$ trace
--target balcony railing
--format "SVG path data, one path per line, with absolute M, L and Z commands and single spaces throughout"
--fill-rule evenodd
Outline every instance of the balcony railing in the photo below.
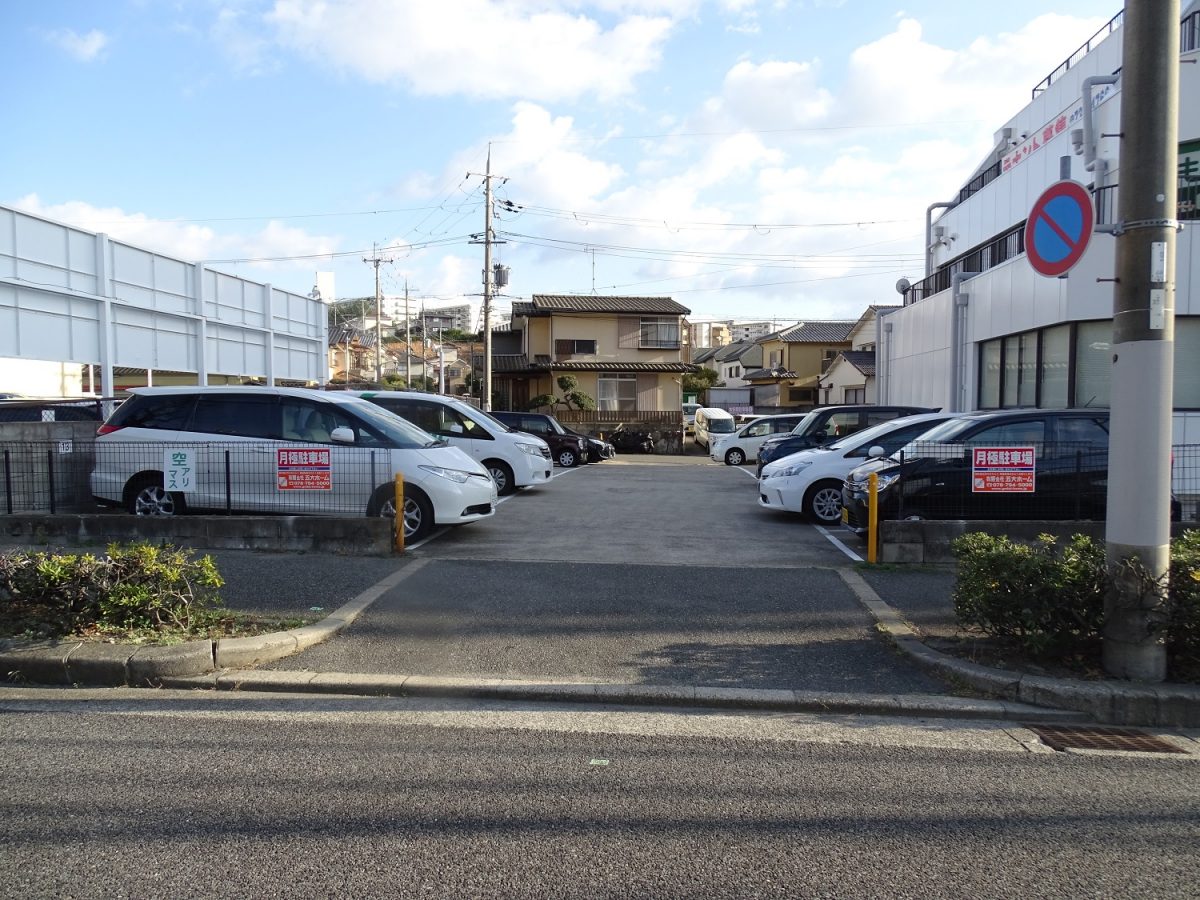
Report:
M 1101 28 L 1086 42 L 1036 86 L 1032 90 L 1032 97 L 1035 98 L 1047 89 L 1056 81 L 1063 77 L 1070 68 L 1077 64 L 1097 45 L 1123 24 L 1124 10 L 1115 15 L 1106 25 Z

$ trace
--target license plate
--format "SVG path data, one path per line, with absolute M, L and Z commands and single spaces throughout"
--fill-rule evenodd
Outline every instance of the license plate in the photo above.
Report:
M 847 524 L 849 520 L 849 512 L 847 508 L 843 507 L 841 514 L 841 521 L 845 524 Z

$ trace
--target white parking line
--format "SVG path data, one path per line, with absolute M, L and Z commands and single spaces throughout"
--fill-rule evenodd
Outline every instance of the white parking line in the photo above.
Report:
M 736 468 L 752 478 L 757 481 L 758 480 L 757 475 L 753 472 L 740 466 Z
M 817 531 L 821 533 L 848 557 L 858 562 L 864 562 L 865 560 L 851 549 L 838 538 L 821 525 L 814 525 Z

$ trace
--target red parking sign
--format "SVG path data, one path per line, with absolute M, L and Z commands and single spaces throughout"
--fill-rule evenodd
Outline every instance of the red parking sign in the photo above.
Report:
M 289 448 L 277 450 L 277 490 L 332 490 L 330 450 L 324 448 Z
M 991 493 L 1023 493 L 1035 491 L 1036 457 L 1034 446 L 1021 447 L 977 447 L 972 449 L 972 492 Z

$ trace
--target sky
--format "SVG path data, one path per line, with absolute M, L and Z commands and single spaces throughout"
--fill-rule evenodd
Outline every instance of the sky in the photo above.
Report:
M 334 272 L 338 299 L 373 295 L 375 267 L 363 259 L 378 254 L 382 291 L 434 307 L 482 299 L 484 181 L 489 155 L 495 201 L 493 260 L 510 268 L 510 282 L 495 300 L 499 313 L 536 293 L 671 296 L 696 318 L 793 321 L 858 317 L 869 303 L 897 303 L 896 280 L 922 277 L 925 207 L 955 195 L 992 148 L 994 133 L 1029 101 L 1031 89 L 1121 9 L 1083 0 L 1015 0 L 992 4 L 866 0 L 80 0 L 0 1 L 0 58 L 7 126 L 0 147 L 0 203 L 306 295 L 320 272 Z

